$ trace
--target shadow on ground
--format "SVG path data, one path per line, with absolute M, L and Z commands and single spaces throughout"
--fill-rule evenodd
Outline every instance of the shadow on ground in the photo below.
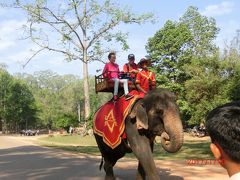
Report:
M 104 174 L 103 170 L 99 172 L 100 157 L 95 157 L 87 155 L 76 155 L 64 152 L 57 149 L 53 149 L 40 147 L 36 146 L 24 146 L 20 147 L 4 149 L 0 149 L 0 174 L 1 180 L 25 180 L 23 179 L 32 180 L 37 180 L 41 179 L 48 180 L 100 180 L 104 179 Z M 129 161 L 125 159 L 119 162 L 118 162 L 115 168 L 115 174 L 118 179 L 125 180 L 130 180 L 135 178 L 136 168 L 136 161 Z M 173 180 L 182 180 L 183 178 L 179 176 L 171 176 L 171 169 L 158 168 L 159 174 L 162 179 Z

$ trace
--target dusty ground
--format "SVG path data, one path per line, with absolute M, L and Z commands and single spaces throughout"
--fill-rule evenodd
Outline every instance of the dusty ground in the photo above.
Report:
M 47 180 L 61 180 L 59 179 L 73 180 L 77 179 L 84 180 L 102 180 L 104 176 L 104 172 L 99 170 L 100 157 L 86 155 L 84 154 L 78 154 L 66 152 L 59 150 L 41 147 L 34 143 L 35 137 L 7 136 L 0 136 L 0 180 L 21 180 L 25 179 L 30 180 L 42 179 Z M 174 161 L 174 160 L 169 161 L 165 160 L 156 160 L 156 165 L 158 169 L 161 180 L 216 180 L 223 180 L 228 179 L 227 173 L 218 163 L 210 162 L 203 161 L 179 160 Z M 137 165 L 137 161 L 130 159 L 122 159 L 117 164 L 114 169 L 117 179 L 122 180 L 130 180 L 134 179 Z

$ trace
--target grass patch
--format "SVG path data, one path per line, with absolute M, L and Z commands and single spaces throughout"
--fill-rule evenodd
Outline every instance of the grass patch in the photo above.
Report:
M 154 148 L 154 157 L 155 159 L 170 160 L 178 160 L 197 159 L 212 159 L 214 158 L 211 152 L 209 145 L 210 145 L 210 141 L 206 140 L 203 140 L 198 139 L 194 140 L 185 140 L 183 145 L 181 149 L 176 153 L 169 153 L 164 150 L 161 145 L 162 144 L 156 144 Z
M 185 135 L 184 142 L 184 143 L 181 149 L 176 153 L 169 153 L 165 151 L 162 147 L 160 143 L 155 144 L 154 151 L 154 159 L 165 160 L 176 160 L 199 159 L 213 159 L 213 157 L 209 147 L 210 143 L 210 139 L 193 138 L 188 135 Z M 84 153 L 92 155 L 100 155 L 96 142 L 94 137 L 88 136 L 82 137 L 78 135 L 74 135 L 72 136 L 68 135 L 62 136 L 62 135 L 57 136 L 40 138 L 39 141 L 39 145 L 55 148 L 73 152 L 78 153 Z M 132 152 L 131 154 L 126 154 L 126 157 L 131 158 L 135 158 L 135 157 Z
M 85 146 L 97 146 L 96 142 L 94 138 L 95 137 L 88 136 L 82 137 L 78 135 L 54 135 L 56 136 L 48 137 L 50 136 L 46 137 L 40 138 L 40 141 L 42 141 L 51 143 L 67 145 Z
M 54 148 L 79 153 L 84 153 L 92 155 L 100 155 L 100 153 L 95 140 L 94 137 L 88 136 L 82 137 L 78 135 L 58 135 L 56 136 L 39 138 L 38 144 L 42 146 Z

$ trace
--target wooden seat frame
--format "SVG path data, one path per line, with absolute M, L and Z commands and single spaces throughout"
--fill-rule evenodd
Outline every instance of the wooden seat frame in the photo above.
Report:
M 97 76 L 95 76 L 95 91 L 96 93 L 101 92 L 109 92 L 113 93 L 114 89 L 114 81 L 108 78 L 102 74 L 101 74 Z M 136 88 L 135 84 L 131 81 L 129 79 L 128 84 L 128 86 L 129 90 L 136 89 Z M 123 84 L 121 83 L 119 83 L 119 91 L 123 90 Z

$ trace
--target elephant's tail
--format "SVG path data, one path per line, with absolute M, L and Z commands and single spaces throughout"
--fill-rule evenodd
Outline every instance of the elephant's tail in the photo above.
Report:
M 104 161 L 103 157 L 103 155 L 101 161 L 99 168 L 100 172 L 101 171 L 103 163 L 103 159 Z

